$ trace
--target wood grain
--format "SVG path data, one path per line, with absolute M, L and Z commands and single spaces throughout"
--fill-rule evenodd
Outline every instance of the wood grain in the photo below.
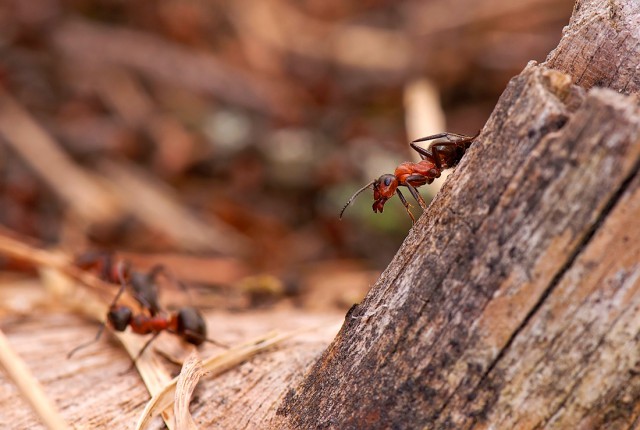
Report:
M 69 360 L 65 356 L 75 346 L 95 336 L 97 326 L 72 315 L 67 310 L 55 309 L 18 318 L 4 317 L 0 323 L 12 346 L 26 362 L 34 376 L 38 379 L 64 419 L 78 429 L 97 429 L 104 428 L 133 429 L 150 396 L 137 373 L 129 369 L 130 360 L 125 351 L 111 336 L 107 336 L 98 343 L 82 351 Z M 292 328 L 315 327 L 321 328 L 297 336 L 259 355 L 214 379 L 203 377 L 195 391 L 190 410 L 199 428 L 227 429 L 232 428 L 266 428 L 272 420 L 279 402 L 292 380 L 299 380 L 335 335 L 340 316 L 326 314 L 305 314 L 293 311 L 261 311 L 248 314 L 230 314 L 210 311 L 206 316 L 211 335 L 222 341 L 233 344 L 255 337 L 274 329 L 286 331 Z M 44 429 L 26 403 L 20 399 L 16 389 L 6 378 L 0 376 L 0 423 L 7 429 Z M 185 354 L 188 349 L 171 335 L 162 335 L 151 349 L 176 354 Z M 202 345 L 200 354 L 204 359 L 221 351 L 218 347 Z M 175 376 L 180 368 L 165 360 L 166 369 Z M 149 428 L 163 428 L 162 420 L 155 418 Z
M 604 1 L 590 0 L 577 0 L 569 26 L 565 28 L 563 37 L 557 48 L 549 54 L 545 66 L 564 71 L 572 76 L 577 84 L 585 88 L 590 88 L 594 86 L 611 88 L 626 94 L 637 93 L 640 88 L 640 73 L 638 69 L 638 56 L 640 49 L 640 5 L 637 1 L 613 0 Z

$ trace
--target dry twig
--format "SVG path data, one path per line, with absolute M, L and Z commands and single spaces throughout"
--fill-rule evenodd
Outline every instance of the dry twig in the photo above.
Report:
M 163 232 L 182 247 L 189 250 L 214 251 L 232 254 L 245 254 L 248 249 L 248 241 L 245 237 L 222 224 L 210 221 L 206 224 L 198 219 L 182 207 L 173 194 L 172 190 L 134 166 L 123 162 L 117 164 L 104 161 L 100 167 L 113 186 L 114 190 L 118 191 L 123 204 L 133 213 L 145 223 Z
M 214 377 L 227 371 L 253 356 L 286 340 L 301 333 L 315 329 L 315 328 L 306 328 L 286 333 L 272 332 L 231 348 L 224 352 L 214 356 L 204 361 L 202 366 L 208 377 Z M 174 378 L 155 395 L 146 406 L 136 427 L 136 430 L 144 429 L 148 424 L 150 419 L 157 414 L 170 408 L 174 400 L 178 395 L 176 391 L 179 378 Z
M 174 408 L 175 421 L 177 429 L 195 430 L 197 427 L 189 411 L 189 406 L 192 395 L 199 380 L 204 373 L 202 367 L 202 363 L 195 349 L 189 356 L 184 363 L 180 374 L 177 379 L 176 394 Z
M 53 37 L 58 48 L 64 54 L 81 63 L 89 61 L 119 65 L 131 68 L 155 78 L 214 96 L 231 103 L 258 110 L 267 115 L 288 118 L 296 117 L 299 111 L 297 108 L 304 96 L 285 83 L 266 79 L 234 67 L 208 53 L 200 52 L 192 52 L 180 46 L 142 32 L 119 28 L 102 26 L 77 19 L 63 24 L 57 29 Z
M 118 216 L 120 211 L 114 200 L 96 183 L 88 172 L 77 166 L 40 125 L 26 112 L 24 108 L 7 93 L 0 90 L 0 133 L 6 143 L 10 145 L 58 195 L 84 219 L 91 223 L 99 223 L 113 220 Z
M 52 430 L 63 430 L 69 428 L 61 417 L 53 404 L 47 396 L 39 382 L 32 374 L 25 363 L 13 349 L 2 331 L 0 329 L 0 364 L 17 387 L 22 397 L 26 400 L 45 426 Z M 3 423 L 8 427 L 12 423 Z

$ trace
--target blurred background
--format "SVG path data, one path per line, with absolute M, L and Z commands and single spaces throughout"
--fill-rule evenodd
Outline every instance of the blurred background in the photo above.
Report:
M 408 146 L 409 140 L 444 131 L 474 135 L 484 124 L 509 79 L 520 72 L 529 60 L 542 61 L 558 42 L 571 13 L 574 0 L 428 0 L 422 1 L 352 0 L 207 0 L 3 0 L 0 4 L 0 221 L 3 233 L 26 238 L 40 246 L 55 246 L 77 256 L 89 249 L 111 250 L 143 267 L 159 261 L 167 264 L 182 278 L 191 283 L 244 291 L 243 300 L 258 301 L 269 295 L 300 297 L 310 306 L 333 305 L 346 308 L 360 299 L 391 259 L 412 225 L 398 199 L 388 202 L 383 214 L 373 214 L 371 193 L 363 193 L 340 222 L 337 214 L 354 191 L 383 173 L 392 173 L 398 162 L 415 159 Z M 0 263 L 5 269 L 22 270 L 20 264 L 5 257 Z M 420 190 L 427 199 L 438 189 L 432 186 Z

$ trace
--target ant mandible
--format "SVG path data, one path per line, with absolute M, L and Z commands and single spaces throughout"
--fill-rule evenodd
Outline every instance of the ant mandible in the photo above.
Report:
M 384 205 L 396 192 L 413 223 L 415 223 L 415 219 L 410 210 L 410 205 L 398 187 L 403 186 L 407 188 L 412 196 L 420 205 L 422 209 L 426 209 L 426 203 L 416 189 L 426 184 L 430 184 L 441 175 L 442 170 L 454 167 L 459 162 L 466 151 L 479 135 L 469 136 L 453 133 L 440 133 L 415 140 L 410 143 L 411 148 L 418 152 L 421 158 L 421 162 L 403 162 L 395 169 L 394 174 L 384 174 L 358 190 L 345 204 L 340 213 L 340 219 L 346 209 L 357 197 L 360 193 L 373 186 L 374 200 L 372 208 L 375 213 L 383 212 Z M 416 143 L 434 141 L 427 149 L 420 147 Z
M 157 298 L 157 289 L 153 280 L 160 271 L 165 270 L 163 266 L 154 266 L 148 274 L 132 271 L 129 264 L 123 262 L 113 265 L 113 261 L 110 257 L 105 260 L 96 260 L 101 262 L 99 267 L 109 274 L 104 280 L 110 281 L 117 279 L 121 285 L 108 310 L 106 321 L 102 323 L 95 338 L 88 342 L 78 346 L 68 353 L 68 359 L 79 350 L 91 345 L 99 340 L 107 324 L 116 331 L 123 332 L 129 325 L 134 333 L 143 335 L 152 334 L 152 336 L 144 345 L 133 360 L 133 365 L 161 332 L 166 331 L 177 335 L 187 342 L 197 346 L 205 342 L 209 342 L 228 349 L 228 346 L 214 340 L 207 338 L 207 328 L 203 316 L 194 307 L 183 307 L 173 312 L 161 314 Z M 141 313 L 135 314 L 131 308 L 117 303 L 127 286 L 127 278 L 131 281 L 132 295 L 149 314 Z

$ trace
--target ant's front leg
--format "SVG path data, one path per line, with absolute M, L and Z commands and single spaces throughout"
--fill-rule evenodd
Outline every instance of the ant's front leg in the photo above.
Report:
M 396 192 L 412 221 L 412 224 L 415 224 L 415 219 L 413 215 L 410 210 L 411 205 L 409 204 L 399 189 L 396 189 Z
M 427 209 L 427 204 L 414 186 L 409 182 L 418 179 L 422 179 L 425 177 L 422 175 L 412 175 L 407 177 L 405 181 L 405 185 L 408 189 L 413 197 L 419 204 L 422 209 L 425 210 Z

